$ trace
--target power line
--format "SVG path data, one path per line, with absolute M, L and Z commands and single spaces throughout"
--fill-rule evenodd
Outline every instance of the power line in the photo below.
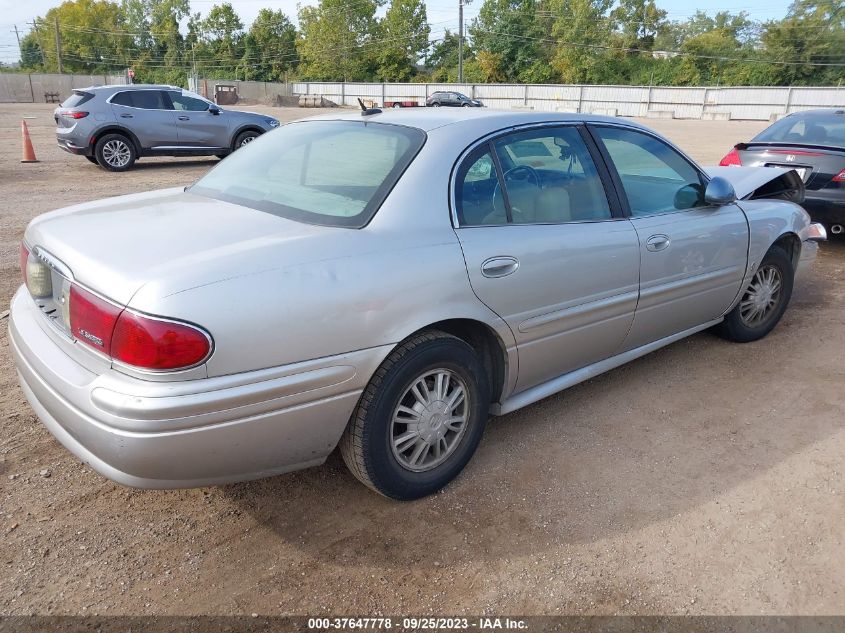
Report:
M 803 66 L 838 67 L 845 67 L 845 63 L 815 62 L 770 60 L 750 58 L 740 58 L 725 56 L 696 54 L 682 51 L 668 50 L 663 52 L 682 57 L 726 61 L 773 64 L 778 65 Z M 618 47 L 606 45 L 566 41 L 548 38 L 540 38 L 480 29 L 475 29 L 480 32 L 489 34 L 553 44 L 616 52 L 626 52 L 652 54 L 651 50 L 626 47 Z

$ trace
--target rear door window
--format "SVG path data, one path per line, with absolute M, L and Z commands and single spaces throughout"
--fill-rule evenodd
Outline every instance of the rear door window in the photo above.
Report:
M 126 91 L 114 96 L 111 102 L 118 105 L 128 105 L 139 109 L 160 110 L 171 110 L 172 108 L 168 98 L 162 90 L 139 90 L 135 91 Z M 124 103 L 125 98 L 130 103 Z
M 115 105 L 125 106 L 129 107 L 133 107 L 132 92 L 128 91 L 118 92 L 111 98 L 110 102 Z

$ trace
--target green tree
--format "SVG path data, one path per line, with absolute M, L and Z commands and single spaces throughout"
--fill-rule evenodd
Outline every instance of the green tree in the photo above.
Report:
M 838 1 L 795 0 L 785 19 L 779 22 L 770 22 L 766 24 L 761 38 L 764 57 L 783 62 L 803 62 L 798 64 L 775 64 L 771 70 L 773 83 L 785 85 L 798 84 L 835 84 L 845 78 L 845 67 L 813 65 L 845 62 L 845 3 Z
M 487 80 L 541 82 L 550 79 L 552 75 L 548 64 L 550 43 L 544 39 L 548 37 L 551 20 L 551 15 L 538 0 L 484 0 L 478 16 L 472 23 L 469 29 L 479 66 Z
M 653 0 L 619 0 L 619 4 L 611 13 L 611 17 L 618 25 L 623 37 L 624 47 L 648 50 L 653 50 L 656 36 L 665 26 L 666 11 L 658 8 Z
M 378 78 L 388 81 L 409 81 L 416 73 L 416 64 L 428 50 L 430 29 L 428 24 L 425 3 L 421 0 L 392 0 L 384 17 L 380 22 L 378 30 L 379 40 L 375 45 L 378 68 Z
M 610 52 L 612 29 L 607 14 L 613 0 L 549 0 L 550 13 L 553 18 L 551 30 L 552 35 L 557 42 L 554 48 L 551 64 L 559 80 L 564 83 L 604 83 L 614 72 L 610 63 L 611 57 Z
M 285 81 L 289 74 L 298 66 L 298 54 L 296 48 L 296 29 L 288 17 L 281 10 L 275 11 L 265 8 L 260 10 L 244 39 L 244 48 L 243 67 L 247 78 L 265 81 Z
M 46 70 L 54 72 L 59 68 L 55 40 L 56 23 L 61 37 L 63 70 L 67 72 L 96 73 L 108 72 L 126 66 L 132 45 L 131 38 L 125 34 L 126 26 L 120 6 L 107 0 L 71 0 L 49 10 L 45 16 L 36 19 L 38 40 L 32 37 L 27 44 L 27 63 L 33 61 L 34 44 L 39 43 L 43 48 Z M 37 54 L 40 59 L 40 48 Z
M 377 0 L 357 0 L 353 4 L 343 0 L 320 0 L 317 6 L 302 6 L 299 11 L 300 34 L 296 45 L 301 58 L 300 75 L 305 79 L 320 81 L 366 81 L 374 79 L 378 62 L 373 45 L 378 30 L 375 15 L 378 4 Z

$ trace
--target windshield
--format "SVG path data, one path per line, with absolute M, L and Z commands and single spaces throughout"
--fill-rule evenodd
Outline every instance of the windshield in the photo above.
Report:
M 190 188 L 190 192 L 242 205 L 290 219 L 316 224 L 359 228 L 367 224 L 402 173 L 425 142 L 425 133 L 417 128 L 360 121 L 308 121 L 289 124 L 262 136 L 226 159 Z
M 845 114 L 837 114 L 832 112 L 824 115 L 796 116 L 787 117 L 778 121 L 755 137 L 753 141 L 822 145 L 845 146 Z

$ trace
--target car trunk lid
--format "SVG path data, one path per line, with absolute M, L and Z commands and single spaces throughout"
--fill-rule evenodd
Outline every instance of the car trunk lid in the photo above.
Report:
M 313 252 L 305 239 L 330 230 L 288 220 L 248 208 L 188 193 L 179 188 L 108 199 L 67 208 L 41 216 L 28 227 L 25 239 L 30 248 L 37 248 L 55 258 L 69 270 L 75 281 L 122 305 L 128 305 L 137 291 L 151 280 L 156 282 L 156 294 L 162 296 L 243 273 L 244 260 L 254 271 L 268 267 L 267 256 L 280 249 L 292 258 L 305 259 Z M 249 249 L 250 256 L 242 256 Z
M 739 143 L 736 147 L 743 165 L 754 167 L 761 166 L 794 169 L 810 190 L 819 189 L 828 185 L 833 177 L 845 169 L 845 148 L 827 145 L 815 145 L 768 142 Z

